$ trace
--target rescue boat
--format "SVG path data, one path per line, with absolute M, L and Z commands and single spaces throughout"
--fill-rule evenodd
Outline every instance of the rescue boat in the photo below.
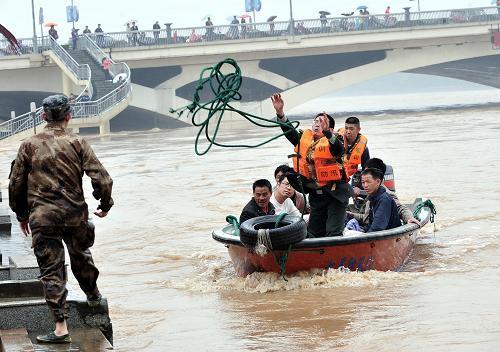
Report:
M 287 245 L 281 243 L 272 250 L 268 250 L 262 253 L 246 240 L 242 241 L 238 227 L 233 225 L 228 225 L 220 229 L 214 230 L 212 234 L 213 239 L 224 244 L 227 248 L 232 262 L 237 275 L 243 277 L 255 272 L 274 272 L 282 274 L 287 274 L 314 269 L 347 268 L 353 271 L 377 270 L 382 271 L 399 271 L 409 258 L 415 244 L 420 228 L 417 224 L 406 224 L 399 227 L 378 232 L 364 233 L 349 231 L 342 236 L 314 238 L 305 238 L 295 243 Z M 432 210 L 426 206 L 421 208 L 417 218 L 421 222 L 421 226 L 425 226 L 431 218 Z M 412 204 L 407 206 L 413 211 L 423 201 L 419 198 Z M 301 218 L 291 219 L 287 215 L 283 220 L 288 220 L 288 224 L 297 224 Z M 261 223 L 270 222 L 272 219 L 262 219 Z M 293 226 L 297 232 L 297 226 Z M 282 230 L 289 225 L 285 225 Z

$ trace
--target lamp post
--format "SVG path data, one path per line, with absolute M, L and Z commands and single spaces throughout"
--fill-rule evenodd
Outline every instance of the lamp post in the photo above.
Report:
M 422 11 L 421 10 L 420 5 L 420 0 L 417 0 L 417 4 L 418 12 Z M 412 1 L 416 1 L 414 0 L 409 0 Z
M 290 16 L 290 26 L 289 31 L 290 35 L 293 35 L 294 33 L 294 24 L 293 13 L 293 9 L 292 0 L 289 0 Z
M 35 22 L 35 15 L 34 4 L 34 0 L 31 0 L 32 12 L 32 16 L 33 34 L 33 49 L 34 53 L 36 53 L 38 48 L 37 47 L 37 40 Z

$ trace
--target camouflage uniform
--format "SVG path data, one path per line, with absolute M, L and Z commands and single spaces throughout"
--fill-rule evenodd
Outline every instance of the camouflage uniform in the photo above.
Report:
M 45 297 L 55 321 L 60 322 L 67 318 L 66 289 L 67 276 L 65 266 L 63 240 L 69 252 L 72 272 L 89 299 L 95 299 L 100 296 L 96 283 L 99 272 L 95 266 L 89 248 L 87 233 L 88 207 L 85 201 L 82 186 L 82 178 L 84 172 L 90 177 L 93 189 L 93 196 L 101 201 L 98 208 L 106 212 L 112 207 L 113 201 L 111 197 L 112 179 L 99 161 L 88 143 L 78 136 L 68 133 L 60 124 L 49 121 L 43 132 L 28 139 L 21 144 L 17 157 L 13 163 L 10 177 L 9 192 L 10 206 L 20 222 L 29 220 L 34 250 L 41 272 L 40 279 L 44 287 Z

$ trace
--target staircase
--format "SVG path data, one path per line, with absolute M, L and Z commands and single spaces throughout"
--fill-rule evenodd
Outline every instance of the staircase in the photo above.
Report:
M 130 68 L 124 63 L 115 63 L 88 36 L 85 35 L 79 38 L 79 50 L 65 50 L 54 40 L 50 39 L 50 49 L 43 54 L 48 55 L 75 84 L 85 87 L 72 105 L 72 119 L 69 126 L 78 134 L 79 128 L 92 127 L 99 127 L 100 135 L 109 133 L 110 129 L 109 121 L 128 106 L 131 99 L 131 91 Z M 0 140 L 21 140 L 40 131 L 45 123 L 41 117 L 41 107 L 34 112 L 25 114 L 0 124 Z M 104 58 L 108 58 L 111 62 L 109 71 L 112 77 L 120 74 L 123 78 L 121 82 L 116 84 L 106 80 L 105 73 L 100 64 Z M 91 97 L 91 102 L 79 102 L 79 98 L 87 89 Z
M 68 50 L 69 55 L 80 65 L 87 65 L 90 67 L 92 80 L 91 81 L 92 86 L 93 90 L 92 100 L 97 100 L 105 96 L 109 93 L 113 91 L 118 85 L 109 80 L 106 80 L 105 73 L 102 67 L 95 58 L 90 55 L 86 50 Z

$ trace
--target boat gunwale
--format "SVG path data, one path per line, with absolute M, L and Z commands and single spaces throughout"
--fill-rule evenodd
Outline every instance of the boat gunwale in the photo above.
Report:
M 292 245 L 291 250 L 297 249 L 312 248 L 337 246 L 351 244 L 377 241 L 384 240 L 404 235 L 412 236 L 414 232 L 424 226 L 429 222 L 431 213 L 430 208 L 424 207 L 425 213 L 421 219 L 421 226 L 420 227 L 416 224 L 405 224 L 396 228 L 350 236 L 321 237 L 317 238 L 307 238 L 299 242 Z M 245 247 L 238 236 L 228 234 L 222 230 L 232 225 L 228 225 L 220 229 L 214 230 L 212 233 L 212 238 L 217 241 L 229 245 L 235 245 Z

